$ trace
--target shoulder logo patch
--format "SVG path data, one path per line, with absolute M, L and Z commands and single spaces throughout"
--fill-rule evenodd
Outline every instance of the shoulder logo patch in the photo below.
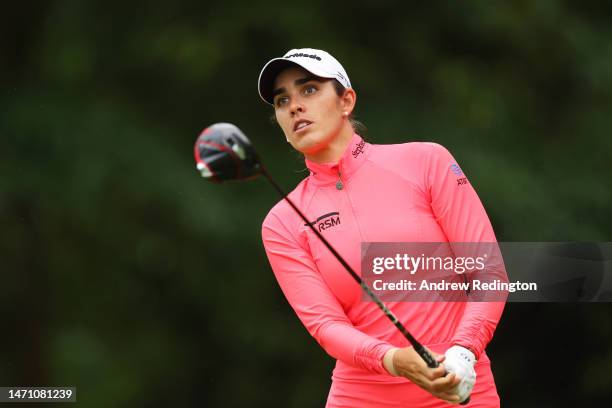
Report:
M 457 178 L 457 185 L 463 185 L 468 184 L 468 180 L 467 179 L 464 175 L 460 167 L 455 163 L 454 163 L 450 165 L 450 170 L 454 175 L 459 176 L 461 176 Z
M 450 169 L 452 173 L 458 176 L 462 175 L 463 174 L 462 171 L 459 166 L 455 163 L 454 163 L 450 165 Z

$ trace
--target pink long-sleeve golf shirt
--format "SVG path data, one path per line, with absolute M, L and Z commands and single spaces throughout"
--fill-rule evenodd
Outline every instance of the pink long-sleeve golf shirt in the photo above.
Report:
M 310 173 L 288 196 L 356 271 L 360 271 L 360 242 L 495 242 L 495 236 L 487 215 L 476 193 L 450 153 L 439 144 L 418 142 L 393 145 L 372 145 L 355 134 L 339 162 L 331 164 L 306 163 Z M 286 298 L 308 331 L 337 363 L 332 375 L 332 385 L 327 402 L 327 407 L 440 407 L 448 405 L 404 378 L 391 376 L 383 367 L 382 358 L 391 347 L 404 347 L 410 345 L 373 302 L 364 301 L 359 286 L 288 204 L 282 199 L 272 209 L 263 222 L 262 235 L 266 252 L 276 278 Z M 469 407 L 494 407 L 500 404 L 485 348 L 491 339 L 503 309 L 503 302 L 394 302 L 387 305 L 419 341 L 435 352 L 442 353 L 454 343 L 472 349 L 478 360 L 476 365 L 477 379 Z

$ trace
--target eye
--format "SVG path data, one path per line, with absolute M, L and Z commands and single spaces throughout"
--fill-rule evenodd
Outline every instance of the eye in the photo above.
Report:
M 275 105 L 278 107 L 284 106 L 288 101 L 289 98 L 286 96 L 281 96 L 276 99 Z
M 306 95 L 315 93 L 317 90 L 317 88 L 313 85 L 307 85 L 304 89 L 303 93 L 306 94 Z

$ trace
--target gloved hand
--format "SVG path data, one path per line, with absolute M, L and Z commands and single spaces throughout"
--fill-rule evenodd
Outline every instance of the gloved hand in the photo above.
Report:
M 445 359 L 443 364 L 447 371 L 454 373 L 461 379 L 457 387 L 457 393 L 460 397 L 460 402 L 465 401 L 470 395 L 473 389 L 476 379 L 476 373 L 474 369 L 474 365 L 476 361 L 474 354 L 469 349 L 456 345 L 449 348 L 445 353 Z

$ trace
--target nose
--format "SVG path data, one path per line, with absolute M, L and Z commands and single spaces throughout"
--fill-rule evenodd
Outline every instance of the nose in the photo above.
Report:
M 305 110 L 304 106 L 300 101 L 298 98 L 291 98 L 290 109 L 291 116 L 295 116 L 298 113 L 303 113 Z

